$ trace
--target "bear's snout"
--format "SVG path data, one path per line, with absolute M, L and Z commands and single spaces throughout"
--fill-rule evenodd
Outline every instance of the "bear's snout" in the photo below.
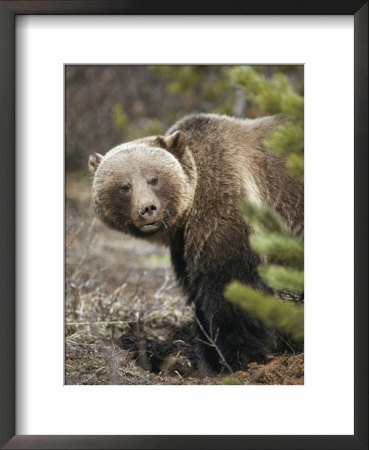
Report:
M 161 228 L 162 222 L 160 202 L 153 200 L 154 199 L 148 200 L 147 199 L 137 204 L 135 208 L 133 208 L 134 213 L 133 222 L 137 228 L 146 233 L 151 233 L 156 231 Z
M 145 219 L 154 218 L 157 216 L 158 210 L 157 206 L 151 202 L 148 202 L 141 206 L 141 207 L 139 210 L 139 216 Z

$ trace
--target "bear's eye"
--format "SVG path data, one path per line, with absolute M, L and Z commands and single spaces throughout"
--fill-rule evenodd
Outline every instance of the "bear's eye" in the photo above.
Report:
M 150 185 L 154 186 L 158 184 L 158 179 L 156 178 L 152 178 L 149 182 Z
M 129 185 L 123 185 L 121 186 L 120 186 L 119 190 L 122 192 L 126 193 L 130 191 L 130 189 L 131 189 Z

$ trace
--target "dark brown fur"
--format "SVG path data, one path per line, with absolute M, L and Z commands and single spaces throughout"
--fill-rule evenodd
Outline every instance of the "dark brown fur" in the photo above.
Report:
M 95 154 L 90 157 L 90 170 L 94 173 L 93 202 L 97 215 L 111 227 L 127 233 L 164 243 L 170 247 L 172 263 L 179 281 L 191 302 L 195 304 L 199 339 L 198 352 L 202 374 L 217 372 L 222 369 L 218 351 L 206 344 L 208 334 L 216 339 L 217 347 L 229 365 L 236 369 L 251 360 L 260 360 L 276 348 L 275 334 L 225 300 L 223 294 L 225 286 L 234 279 L 258 288 L 267 290 L 257 273 L 259 258 L 249 247 L 250 228 L 239 211 L 240 199 L 248 197 L 273 209 L 294 233 L 303 232 L 303 185 L 289 174 L 283 161 L 265 148 L 263 141 L 281 120 L 272 116 L 252 121 L 213 115 L 198 114 L 186 117 L 174 125 L 165 136 L 151 137 L 129 143 L 112 150 L 104 157 Z M 130 192 L 122 192 L 120 187 L 130 185 Z M 157 184 L 151 184 L 157 178 Z

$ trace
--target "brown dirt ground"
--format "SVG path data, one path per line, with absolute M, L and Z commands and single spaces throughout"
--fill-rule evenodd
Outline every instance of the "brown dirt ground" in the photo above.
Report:
M 96 219 L 90 206 L 90 182 L 74 177 L 66 177 L 66 269 L 65 332 L 65 384 L 72 384 L 247 384 L 272 384 L 299 385 L 304 384 L 304 354 L 286 354 L 273 356 L 266 365 L 254 363 L 250 364 L 247 370 L 228 375 L 223 374 L 213 378 L 198 378 L 194 353 L 194 341 L 192 333 L 193 316 L 191 307 L 186 305 L 186 301 L 177 285 L 171 268 L 168 250 L 124 235 L 108 229 Z

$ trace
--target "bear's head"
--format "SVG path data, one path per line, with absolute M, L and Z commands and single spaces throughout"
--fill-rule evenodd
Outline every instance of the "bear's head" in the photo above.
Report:
M 165 240 L 168 231 L 182 224 L 192 204 L 196 185 L 196 168 L 191 152 L 188 147 L 185 134 L 181 131 L 177 131 L 169 136 L 160 136 L 144 138 L 117 146 L 108 152 L 105 156 L 95 153 L 89 157 L 89 170 L 93 176 L 92 197 L 93 206 L 98 217 L 111 228 L 140 237 L 150 237 L 154 235 Z

